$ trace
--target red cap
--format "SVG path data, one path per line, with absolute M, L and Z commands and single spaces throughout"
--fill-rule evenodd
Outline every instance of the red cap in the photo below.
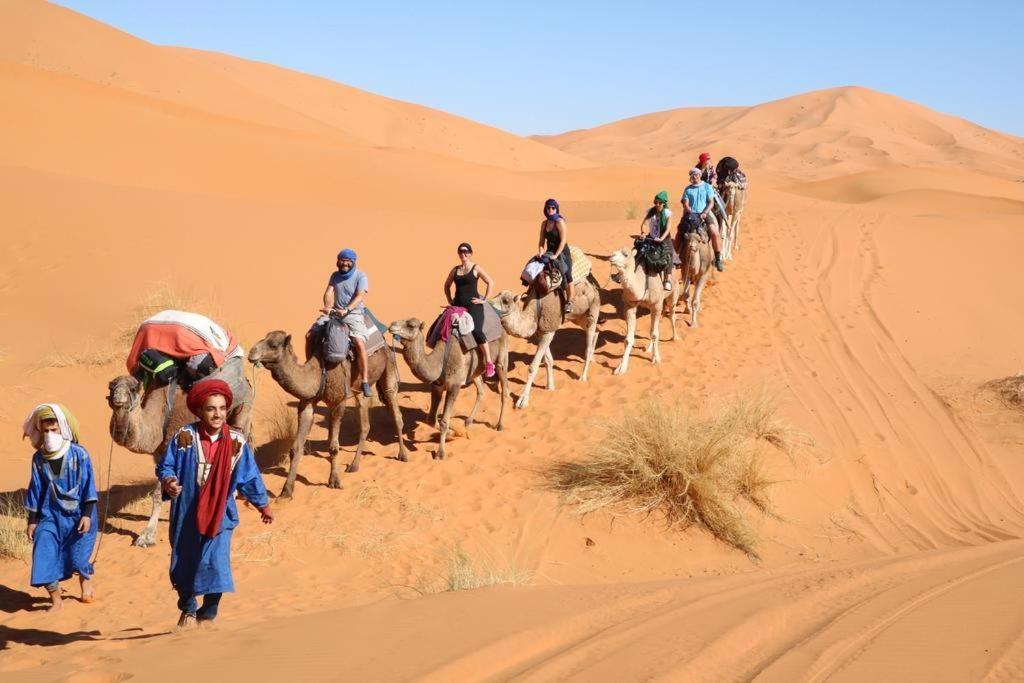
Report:
M 706 152 L 704 152 L 700 154 L 699 158 L 699 162 L 703 163 L 704 162 L 709 160 L 710 158 L 710 154 Z

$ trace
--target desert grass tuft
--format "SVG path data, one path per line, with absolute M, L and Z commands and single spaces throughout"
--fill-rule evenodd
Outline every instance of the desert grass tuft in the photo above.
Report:
M 455 546 L 451 549 L 448 559 L 444 587 L 445 591 L 469 590 L 496 585 L 526 585 L 533 579 L 533 572 L 513 567 L 496 567 L 492 562 L 486 562 L 481 566 L 479 562 L 474 562 L 466 552 L 459 546 Z
M 212 318 L 222 324 L 215 312 L 210 312 L 208 304 L 192 290 L 178 289 L 166 283 L 156 283 L 127 317 L 123 325 L 116 327 L 106 339 L 95 340 L 79 339 L 79 347 L 73 350 L 58 351 L 44 357 L 39 364 L 39 368 L 62 368 L 84 366 L 105 366 L 125 358 L 129 350 L 139 326 L 145 320 L 160 311 L 168 309 L 182 310 L 199 312 Z
M 580 515 L 604 509 L 646 515 L 661 514 L 671 527 L 700 526 L 727 543 L 756 557 L 757 536 L 746 516 L 743 501 L 770 515 L 773 509 L 767 490 L 773 485 L 760 458 L 757 439 L 788 444 L 785 425 L 776 424 L 769 403 L 737 401 L 709 417 L 699 418 L 688 414 L 677 406 L 646 405 L 622 418 L 604 424 L 585 459 L 555 463 L 546 471 L 548 488 L 558 492 L 565 503 L 575 506 Z
M 631 202 L 626 206 L 625 217 L 628 220 L 635 220 L 639 214 L 639 205 L 635 202 Z
M 21 491 L 0 493 L 0 558 L 25 560 L 32 556 L 32 544 L 25 535 L 26 525 L 26 514 L 23 504 L 23 495 Z
M 256 455 L 261 470 L 276 467 L 287 463 L 291 447 L 297 434 L 297 410 L 278 398 L 267 408 L 259 410 L 259 424 L 266 429 L 266 442 L 258 447 Z
M 724 408 L 722 419 L 735 424 L 735 429 L 752 439 L 763 441 L 782 451 L 792 460 L 800 447 L 811 445 L 811 439 L 809 435 L 796 429 L 776 416 L 777 403 L 767 389 L 763 389 L 759 392 L 739 394 Z
M 996 393 L 1000 400 L 1009 408 L 1024 409 L 1024 374 L 1018 374 L 1001 379 L 988 382 L 986 386 Z

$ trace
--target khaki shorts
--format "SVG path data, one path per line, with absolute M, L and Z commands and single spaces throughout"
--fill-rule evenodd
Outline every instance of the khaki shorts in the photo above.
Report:
M 365 325 L 364 311 L 355 311 L 345 316 L 342 321 L 348 329 L 350 338 L 367 341 L 369 336 L 369 332 Z

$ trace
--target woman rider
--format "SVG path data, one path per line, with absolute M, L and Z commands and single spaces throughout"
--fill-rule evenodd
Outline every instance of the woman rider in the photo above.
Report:
M 564 313 L 571 313 L 573 309 L 571 304 L 574 294 L 574 289 L 572 277 L 572 264 L 567 242 L 567 230 L 564 218 L 560 215 L 558 202 L 554 199 L 547 199 L 544 205 L 544 220 L 541 225 L 538 247 L 538 255 L 542 257 L 547 253 L 551 254 L 554 262 L 563 276 L 566 286 L 566 300 L 564 308 Z
M 666 248 L 673 252 L 673 243 L 670 239 L 670 231 L 669 226 L 672 213 L 667 207 L 669 200 L 668 191 L 662 190 L 654 197 L 653 205 L 647 212 L 641 226 L 641 236 L 646 226 L 648 238 L 660 244 L 662 248 Z M 672 291 L 672 279 L 673 259 L 670 258 L 668 265 L 662 274 L 665 291 Z
M 473 249 L 469 243 L 463 242 L 456 248 L 461 263 L 451 270 L 444 284 L 445 297 L 450 305 L 466 308 L 472 318 L 474 325 L 472 335 L 481 351 L 485 364 L 484 377 L 491 378 L 495 373 L 495 368 L 490 355 L 490 351 L 484 331 L 484 307 L 493 282 L 489 275 L 472 260 Z M 482 279 L 486 287 L 483 296 L 478 293 L 477 281 Z M 453 283 L 455 287 L 454 297 L 450 292 Z

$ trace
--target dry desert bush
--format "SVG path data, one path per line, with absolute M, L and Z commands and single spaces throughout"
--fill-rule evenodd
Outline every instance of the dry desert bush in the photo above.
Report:
M 448 591 L 468 590 L 497 585 L 526 585 L 533 579 L 533 572 L 511 566 L 499 567 L 492 561 L 481 562 L 474 562 L 466 552 L 459 546 L 455 546 L 451 550 L 448 560 L 444 586 L 443 590 Z
M 743 501 L 770 515 L 773 508 L 767 491 L 772 484 L 759 455 L 759 442 L 766 442 L 792 455 L 798 434 L 775 417 L 775 407 L 766 394 L 753 398 L 738 398 L 706 419 L 694 416 L 677 407 L 648 404 L 618 420 L 604 424 L 588 455 L 582 460 L 558 462 L 546 471 L 547 485 L 561 495 L 563 502 L 574 505 L 580 514 L 606 509 L 615 512 L 663 515 L 669 525 L 680 529 L 697 524 L 724 541 L 756 557 L 757 536 L 746 516 Z
M 209 302 L 204 301 L 194 291 L 179 289 L 165 283 L 157 283 L 145 296 L 126 318 L 124 324 L 114 329 L 107 338 L 98 340 L 92 339 L 80 339 L 78 347 L 71 351 L 57 351 L 42 359 L 40 366 L 46 368 L 62 368 L 80 366 L 104 366 L 125 358 L 129 350 L 139 326 L 145 320 L 160 311 L 170 309 L 201 312 L 221 324 L 224 324 L 210 308 Z
M 1020 409 L 1024 409 L 1024 374 L 1018 374 L 1001 379 L 988 382 L 987 386 L 994 391 L 999 398 L 1007 407 Z
M 269 408 L 259 410 L 258 424 L 266 429 L 266 440 L 263 445 L 258 448 L 256 455 L 261 471 L 288 463 L 290 449 L 297 434 L 297 416 L 296 409 L 288 405 L 285 401 L 278 399 L 272 402 Z
M 32 546 L 25 533 L 26 529 L 26 514 L 23 504 L 23 495 L 21 491 L 0 493 L 0 557 L 11 559 L 25 560 L 31 556 Z

